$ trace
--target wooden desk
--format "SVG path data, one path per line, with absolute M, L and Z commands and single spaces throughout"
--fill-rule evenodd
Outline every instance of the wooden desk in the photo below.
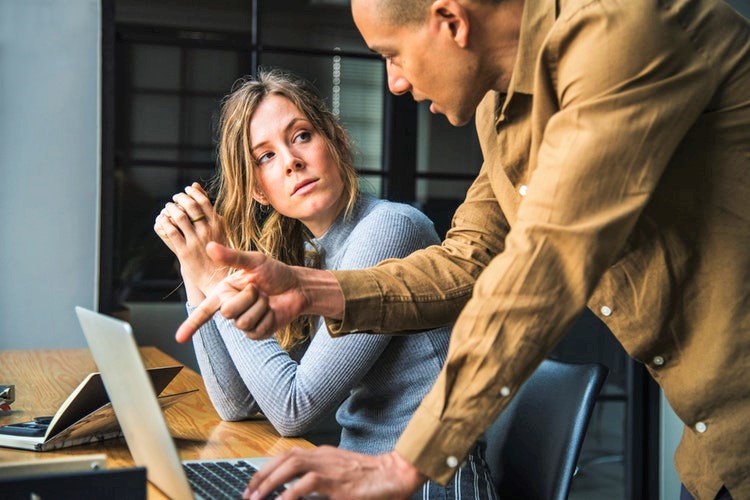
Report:
M 201 377 L 198 373 L 185 366 L 163 393 L 168 394 L 194 389 L 198 390 L 164 411 L 167 423 L 182 459 L 234 458 L 273 455 L 293 447 L 312 448 L 312 444 L 303 439 L 281 438 L 268 421 L 223 422 L 211 404 Z M 70 393 L 88 373 L 98 371 L 88 349 L 56 349 L 52 350 L 32 350 L 0 351 L 0 377 L 2 383 L 16 385 L 16 398 L 10 413 L 0 415 L 0 425 L 31 420 L 36 416 L 53 415 Z M 133 466 L 134 462 L 123 438 L 105 441 L 99 444 L 77 446 L 49 452 L 33 452 L 0 447 L 0 462 L 22 460 L 43 460 L 55 457 L 101 453 L 106 453 L 108 468 Z M 146 368 L 181 364 L 155 347 L 142 347 L 140 351 Z M 149 498 L 165 498 L 156 488 L 149 484 L 148 490 Z

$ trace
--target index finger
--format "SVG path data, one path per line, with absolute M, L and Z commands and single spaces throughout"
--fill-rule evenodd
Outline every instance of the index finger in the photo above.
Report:
M 216 312 L 220 309 L 222 302 L 218 293 L 213 293 L 205 298 L 189 315 L 180 325 L 175 335 L 176 342 L 185 343 L 196 333 L 201 326 L 211 319 Z
M 251 494 L 255 493 L 257 498 L 265 498 L 282 486 L 294 479 L 298 476 L 298 469 L 301 464 L 299 455 L 305 452 L 297 447 L 291 449 L 274 457 L 261 468 L 252 475 L 246 489 L 246 493 Z M 245 498 L 249 497 L 251 495 L 246 495 Z
M 193 183 L 192 185 L 186 187 L 184 193 L 194 201 L 207 216 L 212 217 L 215 215 L 214 208 L 208 195 L 198 183 Z
M 196 182 L 193 182 L 190 187 L 200 191 L 203 195 L 207 196 L 208 194 L 207 192 L 200 183 Z

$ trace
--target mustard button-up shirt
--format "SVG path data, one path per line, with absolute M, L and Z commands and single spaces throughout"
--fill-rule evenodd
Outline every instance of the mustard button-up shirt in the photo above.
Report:
M 646 364 L 686 428 L 675 461 L 682 481 L 698 498 L 712 498 L 723 483 L 735 498 L 750 498 L 750 60 L 750 30 L 746 20 L 717 0 L 526 0 L 517 60 L 507 96 L 489 92 L 477 110 L 476 125 L 485 161 L 443 244 L 362 272 L 336 271 L 346 300 L 343 321 L 327 321 L 333 334 L 354 330 L 399 331 L 426 329 L 457 318 L 445 367 L 397 444 L 396 450 L 431 478 L 446 482 L 477 439 L 587 304 L 610 328 L 631 356 Z

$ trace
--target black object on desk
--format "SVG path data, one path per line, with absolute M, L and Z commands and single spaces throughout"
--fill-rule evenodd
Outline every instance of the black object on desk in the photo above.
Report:
M 113 469 L 91 471 L 65 472 L 14 478 L 0 478 L 0 497 L 6 500 L 53 499 L 74 499 L 145 500 L 147 487 L 146 478 L 146 469 L 142 467 Z
M 44 417 L 35 417 L 33 421 L 8 424 L 0 427 L 0 434 L 4 434 L 20 436 L 40 437 L 44 437 L 53 418 L 53 417 L 46 416 Z

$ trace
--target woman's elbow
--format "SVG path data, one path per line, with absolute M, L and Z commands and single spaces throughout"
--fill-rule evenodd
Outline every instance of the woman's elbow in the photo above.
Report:
M 284 420 L 286 421 L 271 422 L 274 427 L 282 437 L 299 437 L 310 430 L 313 426 L 314 422 L 305 420 Z
M 239 421 L 243 420 L 247 418 L 246 412 L 241 412 L 237 409 L 229 409 L 225 408 L 215 407 L 218 414 L 221 420 L 231 422 Z
M 257 414 L 258 409 L 254 404 L 248 401 L 243 404 L 224 404 L 220 405 L 214 404 L 214 407 L 222 420 L 232 422 L 245 420 Z

